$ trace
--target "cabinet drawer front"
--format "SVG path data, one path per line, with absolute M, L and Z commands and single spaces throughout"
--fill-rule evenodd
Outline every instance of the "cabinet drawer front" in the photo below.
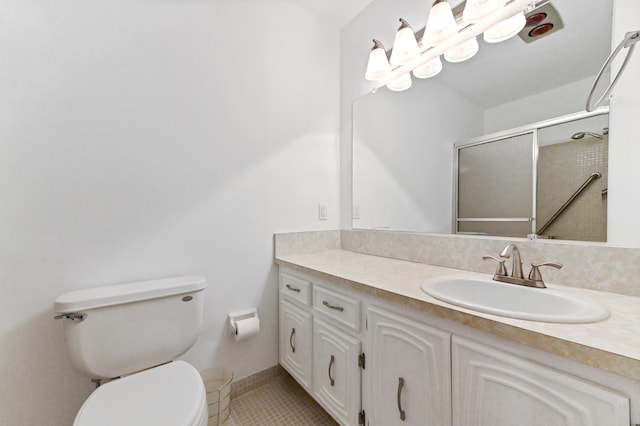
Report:
M 289 299 L 294 300 L 308 306 L 311 304 L 311 283 L 305 280 L 283 272 L 280 277 L 280 293 Z
M 313 304 L 314 308 L 332 318 L 356 331 L 360 331 L 360 301 L 344 295 L 316 285 L 313 290 Z

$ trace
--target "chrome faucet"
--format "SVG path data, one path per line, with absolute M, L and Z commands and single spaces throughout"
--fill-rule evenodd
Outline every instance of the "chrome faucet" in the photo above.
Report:
M 483 259 L 492 259 L 498 261 L 498 266 L 492 280 L 508 283 L 540 288 L 546 288 L 539 270 L 540 266 L 551 266 L 558 269 L 562 268 L 562 264 L 552 262 L 538 263 L 539 264 L 532 263 L 531 271 L 528 276 L 528 278 L 524 278 L 522 267 L 522 262 L 520 252 L 515 244 L 508 244 L 499 255 L 501 259 L 491 256 L 483 256 Z M 505 265 L 505 259 L 512 258 L 512 268 L 511 275 L 508 275 Z
M 519 250 L 515 244 L 508 244 L 503 250 L 500 254 L 500 257 L 505 258 L 510 258 L 513 252 L 512 264 L 512 268 L 511 277 L 517 278 L 521 279 L 524 278 L 522 267 L 521 255 Z

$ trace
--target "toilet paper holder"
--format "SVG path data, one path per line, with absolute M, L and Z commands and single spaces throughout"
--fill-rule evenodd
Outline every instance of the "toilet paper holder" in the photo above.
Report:
M 231 313 L 228 314 L 229 323 L 230 331 L 236 336 L 238 328 L 237 325 L 237 321 L 249 319 L 256 317 L 259 321 L 257 310 L 256 308 L 249 308 L 247 309 Z

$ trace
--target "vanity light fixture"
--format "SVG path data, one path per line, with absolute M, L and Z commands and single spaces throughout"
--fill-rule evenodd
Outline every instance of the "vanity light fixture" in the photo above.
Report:
M 462 62 L 467 60 L 473 57 L 479 50 L 479 45 L 475 36 L 465 42 L 453 47 L 445 52 L 444 56 L 447 61 L 453 63 Z
M 412 81 L 409 73 L 406 73 L 387 83 L 386 86 L 389 90 L 394 91 L 402 91 L 406 90 L 411 87 Z
M 457 34 L 458 30 L 457 24 L 450 5 L 447 0 L 435 0 L 429 13 L 422 41 L 423 45 L 428 46 L 437 46 L 456 34 Z
M 464 22 L 470 24 L 475 23 L 499 9 L 505 6 L 506 0 L 467 0 L 463 13 L 462 18 Z
M 424 79 L 433 77 L 438 74 L 442 70 L 443 66 L 439 56 L 432 59 L 426 63 L 418 67 L 413 70 L 413 75 L 418 78 Z
M 526 23 L 526 18 L 522 12 L 497 23 L 487 30 L 484 33 L 483 37 L 485 42 L 490 43 L 496 43 L 504 41 L 518 34 L 524 27 Z
M 374 45 L 371 50 L 365 76 L 365 80 L 374 81 L 384 77 L 392 71 L 384 47 L 380 41 L 373 39 Z
M 476 37 L 483 33 L 486 41 L 492 43 L 506 40 L 519 32 L 523 27 L 526 20 L 522 11 L 530 11 L 534 9 L 538 0 L 469 0 L 452 10 L 447 0 L 435 0 L 428 17 L 427 24 L 424 29 L 421 46 L 417 44 L 416 37 L 407 21 L 400 19 L 401 25 L 395 37 L 394 45 L 390 55 L 390 65 L 386 60 L 387 56 L 381 43 L 374 39 L 374 46 L 370 54 L 365 78 L 374 82 L 374 90 L 386 85 L 390 90 L 399 91 L 408 89 L 411 85 L 411 70 L 417 78 L 428 78 L 437 75 L 443 67 L 439 57 L 443 54 L 448 62 L 461 62 L 471 58 L 480 50 Z
M 395 66 L 404 64 L 417 57 L 420 55 L 420 50 L 414 33 L 408 22 L 401 18 L 400 19 L 401 25 L 396 33 L 392 53 L 390 59 L 390 63 Z

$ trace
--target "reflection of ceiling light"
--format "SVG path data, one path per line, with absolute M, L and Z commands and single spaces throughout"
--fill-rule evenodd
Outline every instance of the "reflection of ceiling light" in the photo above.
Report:
M 526 23 L 526 19 L 523 12 L 495 24 L 490 28 L 484 32 L 484 40 L 489 43 L 496 43 L 504 41 L 518 34 L 524 27 Z
M 389 90 L 394 91 L 403 91 L 408 89 L 412 86 L 412 81 L 409 73 L 406 73 L 389 82 L 388 82 L 386 86 Z
M 391 65 L 401 65 L 419 56 L 420 50 L 412 29 L 408 22 L 401 18 L 400 20 L 401 25 L 396 33 L 392 53 L 390 59 Z
M 462 16 L 465 23 L 474 23 L 503 7 L 507 0 L 467 0 Z
M 528 27 L 537 25 L 543 21 L 544 21 L 547 16 L 547 13 L 542 12 L 538 12 L 533 14 L 526 17 L 526 26 Z
M 435 0 L 429 13 L 427 22 L 422 40 L 424 45 L 435 46 L 440 44 L 458 32 L 457 24 L 450 5 L 447 0 Z
M 373 41 L 374 45 L 371 50 L 365 75 L 365 79 L 372 81 L 378 80 L 391 72 L 391 68 L 388 60 L 386 54 L 384 47 L 380 41 L 374 39 Z
M 539 25 L 534 28 L 527 33 L 531 37 L 538 37 L 543 35 L 550 31 L 555 27 L 552 23 L 544 23 L 546 24 Z
M 445 59 L 449 62 L 456 63 L 465 61 L 473 57 L 479 50 L 479 46 L 476 37 L 475 37 L 446 51 L 444 55 Z
M 423 65 L 414 69 L 413 73 L 415 77 L 424 79 L 426 78 L 430 78 L 438 74 L 442 70 L 443 66 L 439 56 L 432 59 Z

